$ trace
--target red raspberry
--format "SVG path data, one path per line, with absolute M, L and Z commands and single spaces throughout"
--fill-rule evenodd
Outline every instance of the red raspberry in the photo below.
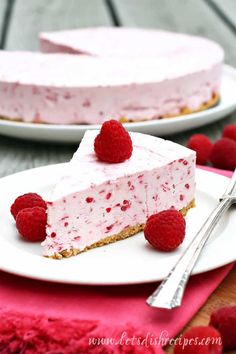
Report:
M 118 163 L 122 162 L 131 157 L 132 153 L 132 142 L 131 138 L 129 134 L 122 125 L 122 124 L 115 120 L 105 121 L 102 126 L 100 132 L 95 139 L 94 145 L 94 149 L 97 156 L 99 160 L 110 163 Z
M 195 151 L 197 155 L 197 161 L 196 159 L 197 164 L 204 165 L 208 161 L 213 145 L 209 138 L 206 136 L 202 134 L 194 134 L 189 140 L 187 144 L 187 147 Z
M 230 139 L 226 138 L 223 138 L 219 140 L 214 144 L 211 154 L 210 159 L 211 163 L 212 162 L 213 166 L 222 169 L 234 170 L 236 166 L 236 142 Z
M 29 241 L 35 242 L 38 241 L 42 241 L 45 239 L 46 235 L 46 228 L 47 216 L 46 211 L 44 208 L 36 206 L 37 207 L 30 208 L 26 208 L 22 210 L 17 214 L 16 221 L 16 226 L 19 232 L 23 238 Z
M 193 327 L 188 330 L 179 340 L 176 344 L 174 348 L 174 354 L 218 354 L 222 353 L 222 339 L 219 332 L 215 328 L 208 326 L 200 326 L 198 327 Z
M 175 249 L 183 242 L 185 235 L 186 222 L 184 218 L 180 212 L 171 208 L 170 210 L 166 210 L 159 213 L 155 214 L 148 218 L 146 225 L 144 229 L 144 234 L 147 241 L 155 248 L 162 251 L 171 251 Z
M 41 207 L 45 209 L 47 208 L 46 203 L 42 198 L 41 196 L 35 193 L 28 193 L 23 195 L 22 195 L 15 199 L 15 200 L 11 207 L 11 213 L 15 220 L 19 211 L 23 210 L 21 209 L 29 208 L 37 206 Z
M 234 306 L 226 306 L 219 309 L 212 313 L 210 321 L 210 325 L 217 329 L 220 333 L 222 337 L 224 350 L 236 350 L 236 305 L 232 305 Z
M 235 124 L 231 124 L 226 126 L 225 126 L 223 130 L 222 137 L 231 139 L 235 141 L 236 141 L 236 126 Z

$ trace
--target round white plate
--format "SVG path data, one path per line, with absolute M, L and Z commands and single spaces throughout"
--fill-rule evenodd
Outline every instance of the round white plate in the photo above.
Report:
M 66 283 L 97 285 L 109 285 L 143 283 L 161 280 L 165 277 L 178 258 L 184 251 L 186 247 L 208 214 L 215 206 L 219 197 L 223 192 L 229 180 L 225 177 L 201 170 L 197 170 L 197 190 L 196 197 L 197 207 L 189 211 L 187 218 L 187 230 L 185 242 L 173 253 L 162 253 L 155 250 L 145 241 L 143 233 L 134 236 L 119 242 L 91 250 L 70 259 L 54 260 L 43 257 L 40 243 L 31 243 L 23 241 L 18 235 L 12 218 L 9 211 L 12 201 L 19 195 L 30 191 L 37 192 L 46 198 L 52 187 L 65 167 L 65 163 L 33 169 L 6 177 L 0 180 L 0 193 L 1 197 L 0 210 L 0 269 L 15 274 L 37 279 Z M 194 274 L 204 272 L 221 266 L 235 260 L 236 240 L 235 236 L 236 222 L 236 209 L 232 208 L 223 218 L 204 250 L 199 261 L 194 270 Z
M 208 124 L 223 118 L 227 115 L 233 112 L 236 108 L 236 69 L 225 65 L 223 71 L 221 94 L 220 102 L 216 106 L 204 111 L 174 118 L 134 123 L 126 123 L 125 125 L 128 130 L 160 136 L 164 136 L 181 132 Z M 82 138 L 86 130 L 91 129 L 100 129 L 100 125 L 54 125 L 18 122 L 0 119 L 0 134 L 25 139 L 39 141 L 59 142 L 68 143 L 78 143 Z

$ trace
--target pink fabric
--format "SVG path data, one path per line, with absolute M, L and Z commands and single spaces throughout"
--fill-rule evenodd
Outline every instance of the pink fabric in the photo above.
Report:
M 98 287 L 78 286 L 58 284 L 36 281 L 15 276 L 0 272 L 0 304 L 2 321 L 0 326 L 0 352 L 6 354 L 11 353 L 7 343 L 13 340 L 6 337 L 4 342 L 3 333 L 7 326 L 10 332 L 14 331 L 18 333 L 17 342 L 14 335 L 14 346 L 18 345 L 17 349 L 24 347 L 25 343 L 26 334 L 29 330 L 29 322 L 37 333 L 37 352 L 35 348 L 31 351 L 25 349 L 22 353 L 66 353 L 83 353 L 82 347 L 77 347 L 82 343 L 88 345 L 88 338 L 92 336 L 121 338 L 123 331 L 127 332 L 125 338 L 140 335 L 145 340 L 142 347 L 136 343 L 132 347 L 132 352 L 128 345 L 104 345 L 99 347 L 89 347 L 91 351 L 86 347 L 85 353 L 163 353 L 159 345 L 147 346 L 151 338 L 165 337 L 172 338 L 177 335 L 186 324 L 205 302 L 226 276 L 233 266 L 232 264 L 210 272 L 192 277 L 187 288 L 182 307 L 171 311 L 149 308 L 145 302 L 146 297 L 156 288 L 157 284 L 129 286 Z M 72 345 L 65 350 L 65 343 L 52 351 L 50 346 L 55 338 L 51 340 L 51 344 L 40 351 L 41 345 L 46 345 L 45 341 L 50 342 L 50 335 L 46 334 L 46 328 L 51 330 L 52 322 L 47 322 L 48 318 L 58 318 L 58 328 L 63 328 L 65 342 Z M 83 340 L 74 338 L 70 331 L 73 326 L 73 333 L 77 333 L 79 328 L 82 333 L 87 332 L 82 335 Z M 230 177 L 232 172 L 209 169 L 215 172 Z M 32 336 L 30 346 L 31 350 L 36 337 Z M 42 330 L 42 322 L 44 327 L 44 336 L 36 331 Z M 85 320 L 89 320 L 90 329 L 86 331 L 88 324 Z M 1 348 L 3 341 L 5 346 L 4 352 Z M 22 327 L 19 335 L 17 327 Z M 69 343 L 68 339 L 73 337 L 73 341 Z M 58 338 L 62 335 L 59 330 Z M 71 321 L 76 318 L 77 322 Z
M 210 172 L 220 174 L 222 175 L 230 178 L 232 176 L 233 172 L 226 170 L 219 169 L 211 167 L 199 165 L 197 165 L 197 168 L 209 171 Z

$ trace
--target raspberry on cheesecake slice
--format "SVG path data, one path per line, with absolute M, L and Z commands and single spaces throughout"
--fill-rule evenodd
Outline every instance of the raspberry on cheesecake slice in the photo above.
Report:
M 148 217 L 160 211 L 173 208 L 180 211 L 184 214 L 194 205 L 195 183 L 195 165 L 196 155 L 194 151 L 172 142 L 144 134 L 123 132 L 124 128 L 119 127 L 111 121 L 99 131 L 87 131 L 77 151 L 66 168 L 64 175 L 56 185 L 53 192 L 51 200 L 48 204 L 47 235 L 46 239 L 43 243 L 44 255 L 49 257 L 56 258 L 68 257 L 89 249 L 100 246 L 126 238 L 143 230 Z

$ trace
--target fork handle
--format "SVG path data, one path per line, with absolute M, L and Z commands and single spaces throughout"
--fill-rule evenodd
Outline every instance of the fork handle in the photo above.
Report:
M 209 238 L 217 223 L 232 203 L 232 199 L 230 197 L 221 200 L 206 220 L 184 253 L 176 264 L 172 269 L 169 274 L 162 282 L 156 290 L 147 300 L 147 304 L 153 307 L 171 309 L 180 306 L 181 304 L 185 288 L 192 271 L 192 270 L 198 259 L 204 246 Z

